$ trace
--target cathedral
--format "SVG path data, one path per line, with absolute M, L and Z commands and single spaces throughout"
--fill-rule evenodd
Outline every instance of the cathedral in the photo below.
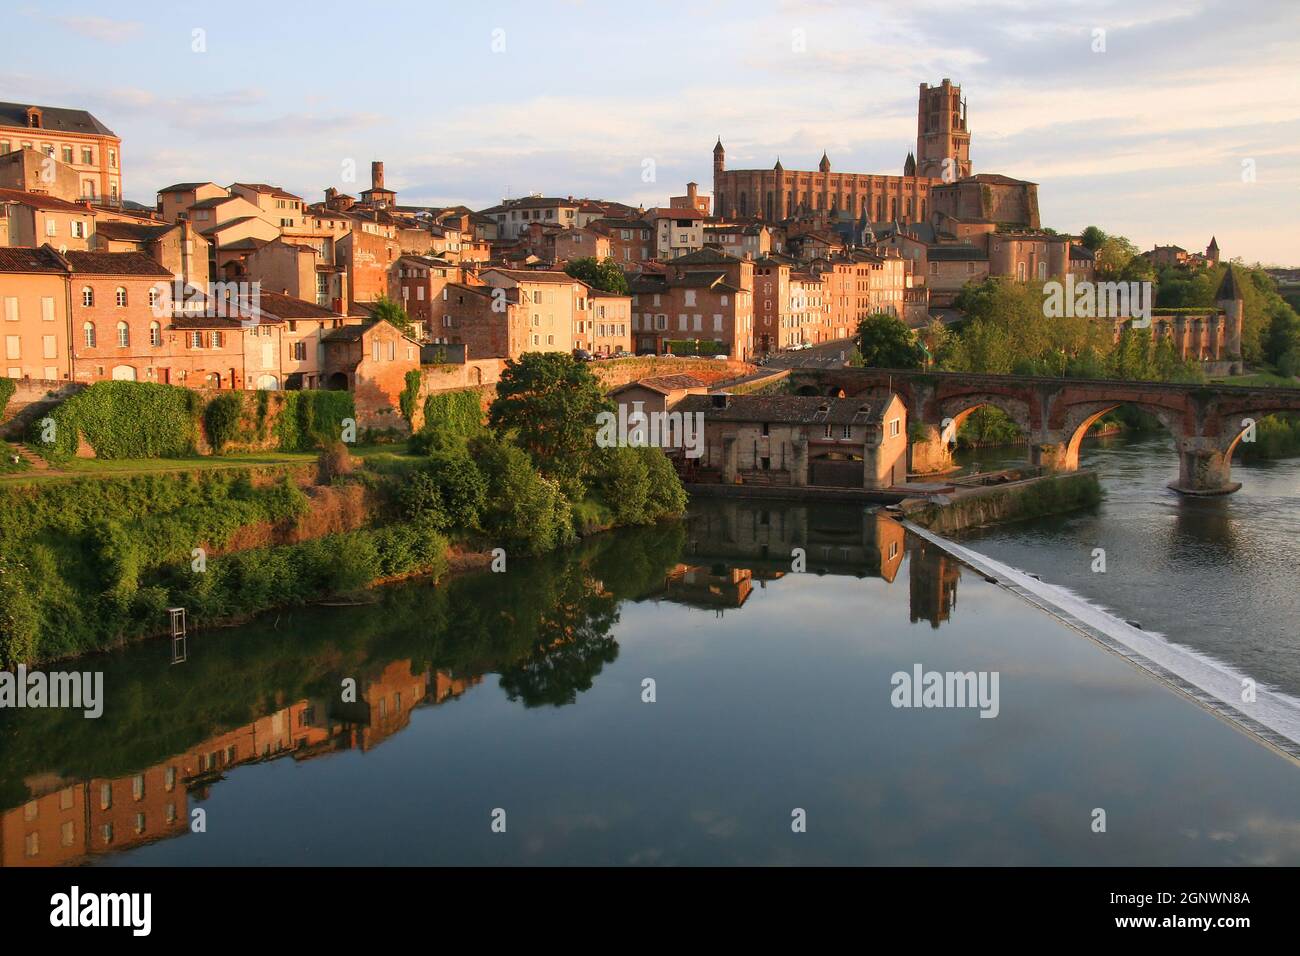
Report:
M 714 213 L 722 218 L 753 217 L 776 223 L 797 216 L 824 216 L 830 220 L 861 219 L 875 222 L 896 221 L 902 223 L 924 222 L 929 215 L 931 189 L 970 176 L 970 136 L 961 89 L 945 77 L 939 86 L 920 85 L 916 154 L 909 153 L 901 176 L 832 172 L 829 159 L 824 152 L 817 171 L 786 171 L 779 159 L 771 170 L 726 170 L 724 147 L 720 139 L 714 149 L 713 165 Z

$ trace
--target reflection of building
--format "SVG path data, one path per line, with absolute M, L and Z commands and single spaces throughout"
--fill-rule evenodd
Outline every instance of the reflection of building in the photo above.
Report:
M 236 766 L 290 755 L 299 760 L 347 749 L 369 750 L 409 725 L 411 710 L 423 703 L 438 704 L 458 696 L 481 681 L 481 677 L 456 678 L 441 672 L 413 673 L 409 659 L 390 662 L 377 677 L 366 682 L 357 705 L 338 705 L 332 700 L 300 700 L 236 728 L 207 739 L 187 751 L 136 774 L 71 782 L 56 776 L 26 781 L 30 791 L 39 793 L 23 805 L 0 814 L 0 867 L 83 863 L 96 856 L 131 848 L 188 832 L 190 819 L 189 796 L 204 799 L 208 788 Z
M 960 577 L 960 567 L 956 560 L 940 548 L 923 541 L 913 549 L 910 559 L 910 621 L 914 623 L 927 619 L 936 630 L 943 621 L 948 620 L 956 604 L 957 583 Z
M 790 571 L 795 566 L 796 548 L 803 549 L 804 571 L 881 577 L 892 582 L 901 566 L 906 536 L 903 527 L 885 514 L 856 507 L 765 505 L 761 502 L 723 501 L 703 514 L 692 518 L 689 526 L 690 542 L 687 556 L 698 565 L 713 559 L 742 564 L 761 579 L 772 577 L 768 571 Z
M 728 567 L 724 565 L 712 566 L 678 564 L 665 576 L 664 595 L 668 600 L 687 605 L 715 609 L 742 606 L 752 590 L 752 572 L 747 569 Z

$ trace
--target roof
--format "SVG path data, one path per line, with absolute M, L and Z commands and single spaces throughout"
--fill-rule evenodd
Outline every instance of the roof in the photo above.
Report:
M 1016 179 L 1011 177 L 1000 174 L 994 174 L 984 173 L 969 176 L 957 181 L 957 183 L 968 182 L 974 182 L 982 184 L 995 185 L 1037 185 L 1028 181 Z
M 65 264 L 59 256 L 46 246 L 38 248 L 12 247 L 0 247 L 0 273 L 47 273 L 62 274 L 66 272 Z
M 1233 268 L 1229 266 L 1215 296 L 1216 301 L 1244 299 Z
M 927 247 L 927 258 L 931 261 L 986 261 L 988 257 L 988 252 L 973 245 L 960 244 L 956 245 L 938 245 Z
M 362 323 L 344 326 L 330 331 L 321 337 L 322 342 L 352 342 L 361 341 L 367 332 L 380 324 L 387 324 L 396 331 L 400 331 L 385 320 L 371 318 Z M 403 334 L 403 338 L 418 346 L 420 343 Z
M 143 223 L 105 220 L 96 224 L 96 233 L 103 238 L 110 240 L 146 242 L 155 240 L 177 227 L 173 224 L 161 223 L 149 224 Z
M 678 257 L 672 261 L 674 265 L 714 264 L 721 264 L 730 265 L 745 261 L 714 248 L 704 248 Z
M 888 397 L 870 396 L 841 399 L 821 396 L 767 395 L 730 395 L 726 407 L 715 407 L 716 395 L 688 395 L 673 408 L 683 413 L 702 412 L 708 420 L 737 422 L 805 424 L 854 424 L 879 423 L 893 398 L 892 392 Z
M 217 186 L 217 184 L 210 181 L 204 182 L 194 182 L 180 183 L 158 190 L 159 194 L 175 192 L 187 192 L 192 191 L 202 186 L 209 185 Z
M 611 390 L 609 394 L 613 395 L 638 387 L 665 394 L 675 391 L 696 388 L 707 388 L 708 384 L 692 375 L 686 374 L 673 374 L 646 378 L 630 382 Z
M 280 293 L 260 291 L 258 299 L 258 312 L 266 316 L 282 319 L 334 319 L 341 318 L 340 314 L 333 310 L 299 298 Z
M 252 190 L 260 194 L 266 194 L 281 198 L 300 200 L 303 198 L 277 187 L 261 183 L 232 183 L 231 189 L 237 186 Z
M 86 206 L 44 194 L 28 192 L 21 190 L 0 188 L 0 202 L 14 202 L 29 206 L 33 208 L 69 212 L 89 213 Z
M 50 131 L 110 136 L 117 136 L 86 110 L 40 106 L 35 107 L 41 111 L 41 128 Z M 0 102 L 0 125 L 28 128 L 27 111 L 33 104 L 25 104 Z
M 547 270 L 519 270 L 493 266 L 483 272 L 494 272 L 502 274 L 519 282 L 529 282 L 567 284 L 584 284 L 580 280 L 561 271 Z
M 1095 255 L 1094 251 L 1078 243 L 1071 243 L 1070 259 L 1083 260 L 1095 260 Z
M 195 203 L 188 208 L 193 209 L 206 209 L 213 208 L 226 203 L 242 199 L 242 197 L 231 195 L 221 195 L 223 196 L 212 197 Z
M 73 273 L 96 275 L 157 277 L 171 279 L 174 274 L 149 256 L 139 252 L 94 252 L 70 250 L 63 255 L 71 265 Z

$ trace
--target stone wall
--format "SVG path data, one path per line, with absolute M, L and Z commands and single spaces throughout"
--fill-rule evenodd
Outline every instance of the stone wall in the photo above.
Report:
M 11 437 L 20 438 L 30 422 L 84 388 L 84 384 L 58 380 L 14 379 L 16 389 L 5 408 L 0 411 L 0 437 Z

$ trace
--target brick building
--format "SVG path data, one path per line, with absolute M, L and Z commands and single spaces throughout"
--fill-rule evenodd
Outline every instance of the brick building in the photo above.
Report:
M 104 200 L 112 204 L 120 204 L 122 193 L 122 159 L 120 138 L 86 110 L 0 102 L 0 155 L 22 149 L 31 149 L 52 158 L 73 170 L 77 178 L 79 198 Z

